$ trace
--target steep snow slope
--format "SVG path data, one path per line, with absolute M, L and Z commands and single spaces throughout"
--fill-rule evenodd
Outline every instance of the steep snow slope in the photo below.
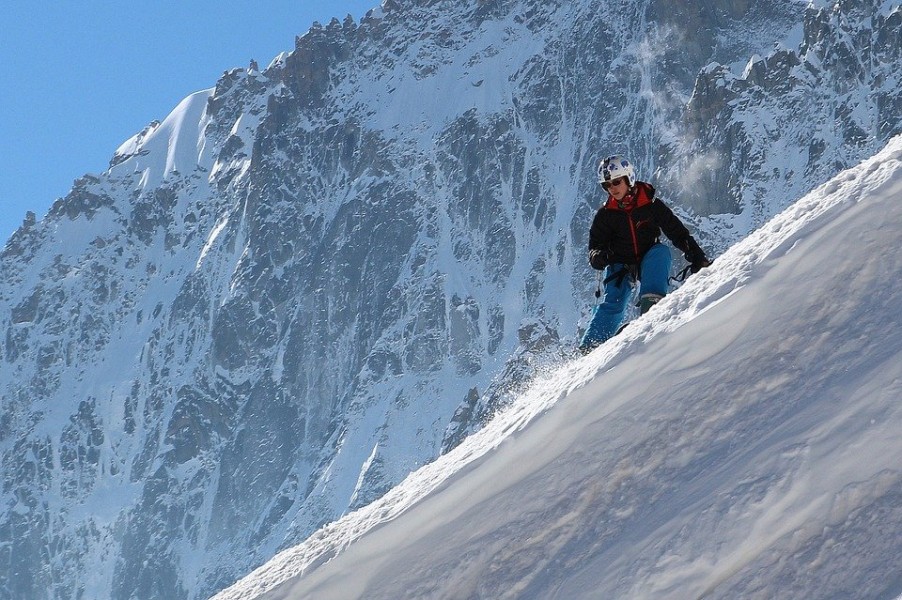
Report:
M 902 288 L 902 265 L 897 250 L 902 212 L 902 137 L 897 137 L 879 154 L 810 193 L 730 251 L 620 336 L 534 387 L 517 404 L 453 452 L 417 472 L 381 500 L 320 531 L 302 545 L 284 553 L 216 598 L 318 598 L 847 598 L 895 598 L 902 590 L 898 567 L 902 554 L 902 359 L 902 324 L 897 317 Z

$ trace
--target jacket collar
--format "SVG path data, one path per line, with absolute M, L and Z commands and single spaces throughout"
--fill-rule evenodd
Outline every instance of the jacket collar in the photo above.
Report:
M 655 194 L 655 188 L 646 182 L 638 181 L 628 195 L 624 197 L 622 201 L 617 201 L 613 196 L 609 195 L 605 205 L 605 209 L 620 210 L 631 210 L 635 208 L 649 204 L 654 200 Z

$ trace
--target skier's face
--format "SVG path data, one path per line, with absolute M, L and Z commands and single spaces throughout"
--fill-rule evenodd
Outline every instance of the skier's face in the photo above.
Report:
M 625 177 L 618 177 L 620 178 L 613 179 L 609 182 L 606 182 L 605 188 L 615 200 L 622 200 L 627 194 L 629 188 Z

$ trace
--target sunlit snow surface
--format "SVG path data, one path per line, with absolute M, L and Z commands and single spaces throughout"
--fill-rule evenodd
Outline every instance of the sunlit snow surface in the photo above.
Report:
M 614 340 L 538 382 L 494 422 L 451 453 L 416 472 L 379 501 L 327 527 L 220 594 L 216 598 L 513 598 L 895 598 L 902 590 L 899 567 L 902 548 L 902 326 L 899 318 L 902 272 L 897 246 L 902 215 L 902 138 L 895 138 L 882 152 L 810 193 L 719 259 Z

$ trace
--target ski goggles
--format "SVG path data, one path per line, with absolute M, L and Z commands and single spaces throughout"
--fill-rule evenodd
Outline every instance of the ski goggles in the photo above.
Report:
M 605 181 L 600 184 L 606 191 L 612 187 L 616 187 L 622 184 L 627 184 L 627 177 L 619 177 L 609 181 Z

